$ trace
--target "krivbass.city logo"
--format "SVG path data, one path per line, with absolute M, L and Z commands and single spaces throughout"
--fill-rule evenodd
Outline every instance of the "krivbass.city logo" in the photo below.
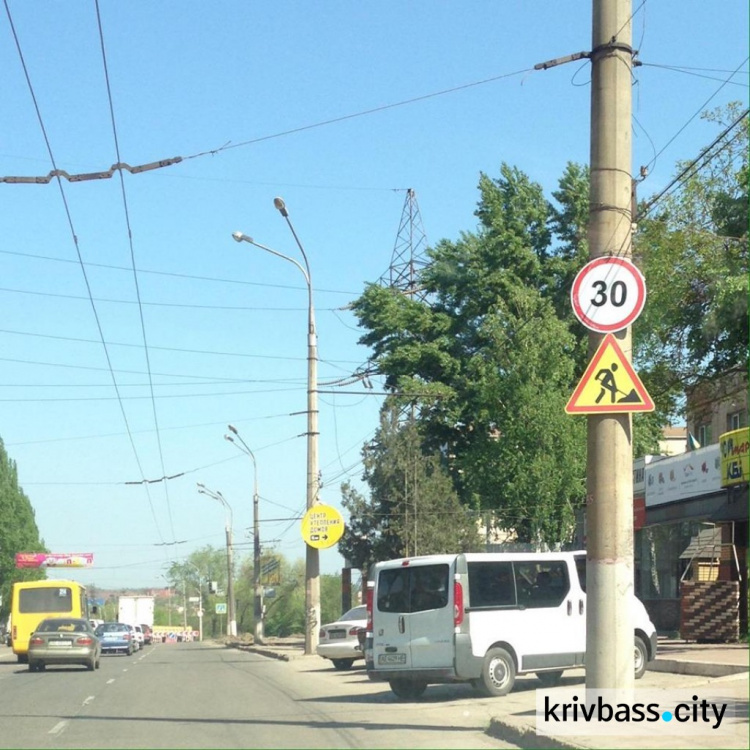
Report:
M 747 735 L 747 716 L 738 716 L 737 706 L 743 705 L 733 686 L 707 686 L 703 694 L 694 687 L 686 689 L 661 689 L 637 688 L 628 693 L 618 690 L 605 690 L 589 691 L 582 684 L 574 687 L 565 687 L 536 691 L 536 728 L 538 734 L 550 736 L 657 736 L 661 733 L 686 736 L 709 735 L 716 737 L 715 747 L 725 747 L 720 742 L 741 732 Z

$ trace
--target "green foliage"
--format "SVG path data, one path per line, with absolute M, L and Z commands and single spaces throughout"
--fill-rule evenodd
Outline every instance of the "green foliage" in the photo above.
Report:
M 364 478 L 370 488 L 370 498 L 366 499 L 348 484 L 342 485 L 343 507 L 349 511 L 351 520 L 339 545 L 339 551 L 352 562 L 353 566 L 365 571 L 375 562 L 403 556 L 468 551 L 478 547 L 477 516 L 461 505 L 440 454 L 426 452 L 416 420 L 410 418 L 399 420 L 399 408 L 392 401 L 387 401 L 381 412 L 380 426 L 373 441 L 363 449 L 365 471 Z
M 636 323 L 635 331 L 639 345 L 638 358 L 656 388 L 656 397 L 668 399 L 675 412 L 683 391 L 701 382 L 733 370 L 747 371 L 748 365 L 748 194 L 748 129 L 746 120 L 721 139 L 703 161 L 700 168 L 688 172 L 680 190 L 667 195 L 649 207 L 636 236 L 636 251 L 648 282 L 648 301 L 644 313 Z M 738 118 L 740 108 L 734 106 L 709 114 L 705 117 L 724 127 Z
M 370 286 L 352 306 L 366 332 L 360 341 L 371 346 L 375 362 L 390 388 L 399 390 L 394 401 L 414 407 L 426 455 L 453 456 L 453 484 L 464 505 L 477 511 L 493 511 L 498 526 L 515 530 L 522 541 L 561 542 L 572 532 L 572 510 L 582 501 L 585 448 L 584 422 L 565 415 L 564 406 L 584 362 L 581 347 L 572 333 L 572 313 L 561 319 L 555 307 L 562 307 L 562 287 L 572 275 L 582 249 L 582 216 L 585 206 L 586 171 L 569 166 L 557 197 L 560 207 L 556 209 L 544 198 L 541 188 L 516 169 L 503 165 L 499 179 L 480 176 L 479 231 L 463 234 L 457 242 L 441 241 L 431 253 L 432 262 L 422 275 L 422 285 L 429 294 L 427 302 L 406 298 L 393 291 Z M 560 253 L 552 246 L 553 228 L 564 236 Z M 388 522 L 384 537 L 400 516 L 396 514 Z
M 46 575 L 45 569 L 15 569 L 15 555 L 19 552 L 48 552 L 40 536 L 31 502 L 19 485 L 16 463 L 9 458 L 3 444 L 0 439 L 0 517 L 3 521 L 0 525 L 0 594 L 2 601 L 0 608 L 0 621 L 7 620 L 10 608 L 10 596 L 12 583 L 18 581 L 45 579 Z

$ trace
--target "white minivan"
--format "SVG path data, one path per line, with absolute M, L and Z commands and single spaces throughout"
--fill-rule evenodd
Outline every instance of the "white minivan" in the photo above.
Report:
M 411 699 L 419 697 L 430 683 L 468 681 L 489 696 L 505 695 L 512 689 L 517 674 L 536 673 L 546 688 L 557 683 L 565 669 L 582 667 L 585 663 L 586 639 L 586 552 L 534 553 L 475 553 L 436 555 L 377 563 L 371 570 L 368 594 L 368 650 L 366 662 L 370 679 L 388 681 L 397 697 Z M 634 666 L 636 679 L 642 676 L 648 662 L 656 658 L 657 632 L 641 602 L 635 598 Z

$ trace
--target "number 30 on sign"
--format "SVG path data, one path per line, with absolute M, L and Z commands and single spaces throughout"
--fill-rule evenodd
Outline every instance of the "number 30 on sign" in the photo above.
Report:
M 580 270 L 575 279 L 571 291 L 571 302 L 575 314 L 582 324 L 591 330 L 603 333 L 611 333 L 622 329 L 632 324 L 641 313 L 645 303 L 646 290 L 644 277 L 632 262 L 624 258 L 605 256 L 590 261 Z

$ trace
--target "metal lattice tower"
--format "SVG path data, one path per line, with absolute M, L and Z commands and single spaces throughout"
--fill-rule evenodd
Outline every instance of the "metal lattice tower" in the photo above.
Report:
M 427 241 L 415 192 L 411 187 L 407 192 L 389 269 L 380 280 L 381 284 L 400 290 L 405 294 L 412 295 L 417 299 L 424 300 L 426 294 L 421 288 L 419 276 L 421 271 L 428 263 L 426 255 Z

